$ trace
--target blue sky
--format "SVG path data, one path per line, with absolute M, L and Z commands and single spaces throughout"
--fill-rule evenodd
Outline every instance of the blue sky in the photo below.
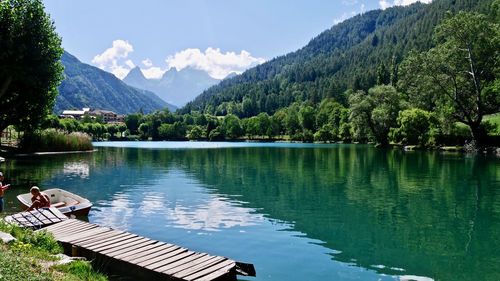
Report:
M 63 47 L 84 62 L 92 64 L 111 72 L 121 78 L 134 66 L 139 66 L 148 77 L 158 77 L 171 66 L 180 69 L 189 66 L 205 70 L 212 76 L 220 78 L 232 71 L 241 72 L 245 69 L 272 58 L 295 50 L 305 45 L 315 36 L 342 20 L 361 12 L 400 4 L 405 5 L 417 0 L 233 0 L 144 0 L 140 1 L 122 0 L 43 0 L 47 11 L 55 22 L 57 30 L 63 39 Z

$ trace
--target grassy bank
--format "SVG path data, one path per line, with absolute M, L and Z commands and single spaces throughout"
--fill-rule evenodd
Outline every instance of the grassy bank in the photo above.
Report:
M 83 261 L 75 261 L 69 264 L 61 265 L 54 265 L 58 258 L 54 255 L 62 252 L 62 248 L 54 238 L 49 234 L 45 232 L 34 232 L 30 230 L 26 230 L 6 223 L 0 220 L 0 231 L 10 233 L 18 240 L 7 245 L 0 242 L 0 280 L 5 281 L 25 280 L 36 281 L 106 281 L 107 279 L 105 275 L 95 272 L 89 262 Z
M 49 129 L 30 133 L 25 133 L 19 144 L 19 149 L 23 152 L 53 152 L 76 151 L 87 151 L 93 149 L 92 140 L 90 136 L 84 133 L 75 132 L 73 133 L 67 133 L 63 131 L 54 129 Z

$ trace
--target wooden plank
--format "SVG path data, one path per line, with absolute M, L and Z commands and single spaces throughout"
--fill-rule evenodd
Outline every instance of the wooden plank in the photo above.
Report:
M 64 221 L 48 227 L 44 229 L 49 230 L 53 230 L 62 229 L 69 226 L 78 224 L 82 223 L 80 221 L 73 219 L 69 219 L 65 221 Z
M 101 252 L 108 249 L 122 246 L 127 245 L 131 243 L 135 243 L 136 241 L 140 241 L 144 238 L 136 235 L 131 237 L 120 239 L 115 240 L 110 242 L 103 245 L 88 247 L 90 249 L 95 252 Z
M 173 251 L 171 251 L 163 255 L 159 256 L 155 258 L 149 259 L 136 264 L 142 267 L 145 267 L 152 264 L 162 260 L 166 258 L 180 254 L 184 252 L 187 252 L 188 250 L 184 248 L 180 248 Z
M 140 240 L 136 242 L 129 244 L 124 245 L 120 247 L 114 247 L 108 250 L 102 251 L 101 253 L 112 257 L 140 248 L 155 243 L 155 241 L 148 239 L 144 238 L 144 240 Z
M 147 266 L 145 267 L 152 270 L 155 270 L 168 264 L 173 263 L 179 260 L 186 258 L 195 254 L 197 253 L 189 250 L 188 251 L 175 255 L 174 255 L 169 258 L 164 259 L 155 263 L 154 263 Z
M 214 280 L 228 274 L 231 274 L 231 271 L 236 265 L 236 263 L 232 264 L 230 264 L 216 271 L 198 279 L 196 280 L 199 281 L 209 281 Z M 232 273 L 236 275 L 236 272 Z
M 97 247 L 101 246 L 106 245 L 120 239 L 125 239 L 133 237 L 136 237 L 132 234 L 128 233 L 113 233 L 104 238 L 100 239 L 91 241 L 86 241 L 78 244 L 80 247 L 89 249 L 93 247 Z
M 43 209 L 38 212 L 40 214 L 48 220 L 50 221 L 50 224 L 61 221 L 55 216 L 53 216 L 53 213 L 49 211 L 51 210 L 49 208 L 45 213 L 45 209 L 44 211 Z M 50 215 L 51 213 L 52 215 L 52 216 Z M 48 214 L 45 214 L 46 213 Z
M 98 226 L 92 225 L 83 225 L 81 226 L 77 226 L 66 229 L 61 231 L 53 232 L 54 236 L 56 236 L 60 238 L 63 238 L 69 236 L 73 236 L 73 235 L 78 233 L 82 233 L 98 228 Z
M 191 264 L 195 263 L 199 260 L 203 260 L 204 258 L 208 257 L 208 254 L 204 253 L 196 253 L 195 255 L 188 257 L 173 263 L 167 265 L 157 269 L 155 271 L 161 272 L 165 274 L 172 275 L 185 269 Z
M 109 230 L 105 228 L 97 228 L 82 233 L 78 233 L 74 235 L 70 236 L 66 236 L 61 242 L 65 242 L 75 244 L 75 242 L 80 240 L 83 239 L 95 237 L 100 234 L 104 233 L 109 232 Z
M 102 252 L 111 248 L 125 247 L 128 245 L 135 244 L 143 241 L 145 238 L 135 235 L 130 236 L 132 237 L 127 237 L 121 238 L 114 240 L 109 243 L 93 247 L 91 248 L 95 251 L 97 251 Z
M 163 248 L 166 244 L 162 242 L 156 241 L 156 243 L 143 247 L 145 248 L 139 249 L 134 250 L 114 257 L 117 259 L 121 259 L 132 256 L 141 256 L 146 254 L 144 253 L 150 253 L 150 251 L 153 252 L 158 249 Z
M 80 221 L 75 219 L 68 219 L 66 220 L 61 222 L 57 224 L 47 227 L 47 229 L 56 229 L 60 227 L 67 226 L 76 223 L 80 223 Z
M 54 229 L 50 229 L 51 232 L 59 233 L 63 233 L 69 231 L 69 230 L 82 229 L 93 228 L 98 227 L 100 227 L 94 224 L 90 224 L 82 222 L 74 222 L 73 224 L 60 226 L 59 228 Z M 58 225 L 60 224 L 55 224 Z
M 118 233 L 117 231 L 116 235 L 105 238 L 106 239 L 96 241 L 83 243 L 82 246 L 87 248 L 94 247 L 106 244 L 115 240 L 124 239 L 132 237 L 137 237 L 137 235 L 125 232 L 123 233 Z
M 30 223 L 32 227 L 38 226 L 38 224 L 36 224 L 36 222 L 32 220 L 31 219 L 30 217 L 25 215 L 25 213 L 20 213 L 19 215 L 28 223 Z
M 221 262 L 213 264 L 209 267 L 208 268 L 191 275 L 185 277 L 185 279 L 190 281 L 192 280 L 196 280 L 212 273 L 225 267 L 231 265 L 229 264 L 234 264 L 235 266 L 235 262 L 231 260 L 226 260 Z
M 71 224 L 73 225 L 64 226 L 60 228 L 56 229 L 52 229 L 48 230 L 47 228 L 47 231 L 50 231 L 52 234 L 57 235 L 62 235 L 69 232 L 74 232 L 75 230 L 79 230 L 85 225 L 79 224 Z
M 196 272 L 192 272 L 192 269 L 196 267 L 200 269 L 197 271 L 201 270 L 206 267 L 207 264 L 213 263 L 216 259 L 223 260 L 223 258 L 206 254 L 204 256 L 194 260 L 190 261 L 187 263 L 175 268 L 175 270 L 170 270 L 162 271 L 166 274 L 173 275 L 177 273 L 184 272 L 191 270 L 191 274 Z
M 72 243 L 78 244 L 85 243 L 89 243 L 93 241 L 97 241 L 101 240 L 110 236 L 117 235 L 117 232 L 109 228 L 104 228 L 103 231 L 104 229 L 103 233 L 101 233 L 95 236 L 78 239 L 72 241 Z
M 214 256 L 209 259 L 191 267 L 181 271 L 174 274 L 174 277 L 182 278 L 183 279 L 188 276 L 193 275 L 201 271 L 205 270 L 211 266 L 224 261 L 227 260 L 226 258 L 217 256 Z
M 18 223 L 19 226 L 24 227 L 33 227 L 35 226 L 32 222 L 27 220 L 23 217 L 21 216 L 17 216 L 15 215 L 10 218 L 14 220 Z
M 107 254 L 110 256 L 116 259 L 121 259 L 121 257 L 131 255 L 138 253 L 140 253 L 152 248 L 157 248 L 161 246 L 160 242 L 153 240 L 149 240 L 148 242 L 141 246 L 132 248 L 133 247 L 128 248 L 125 250 L 119 250 L 115 252 L 109 253 Z
M 138 236 L 133 234 L 127 233 L 126 233 L 110 237 L 101 241 L 97 241 L 84 246 L 82 246 L 86 248 L 94 251 L 103 248 L 108 248 L 109 246 L 119 242 L 137 238 Z
M 155 251 L 142 256 L 138 255 L 136 255 L 129 257 L 124 258 L 124 260 L 129 262 L 133 264 L 137 264 L 150 261 L 167 254 L 174 251 L 178 250 L 183 248 L 176 246 L 171 246 L 173 247 L 169 247 L 161 249 L 152 249 Z
M 61 240 L 65 240 L 69 237 L 73 237 L 73 236 L 86 233 L 91 231 L 95 229 L 89 229 L 81 230 L 75 229 L 68 232 L 62 233 L 53 234 L 56 239 Z

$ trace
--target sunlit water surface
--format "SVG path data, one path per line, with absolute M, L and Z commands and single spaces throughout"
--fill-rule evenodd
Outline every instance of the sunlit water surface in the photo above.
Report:
M 89 221 L 216 255 L 223 255 L 239 261 L 254 263 L 258 276 L 241 280 L 272 280 L 276 281 L 315 280 L 500 280 L 500 160 L 496 158 L 427 152 L 408 152 L 378 149 L 362 145 L 326 145 L 274 143 L 136 142 L 95 143 L 99 151 L 89 154 L 46 156 L 13 159 L 1 165 L 14 187 L 6 196 L 9 212 L 18 211 L 15 195 L 28 191 L 29 185 L 36 184 L 43 188 L 60 187 L 89 198 L 94 204 Z

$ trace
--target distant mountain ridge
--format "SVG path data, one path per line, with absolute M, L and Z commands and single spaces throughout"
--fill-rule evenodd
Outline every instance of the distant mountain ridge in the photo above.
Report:
M 144 75 L 139 67 L 134 67 L 123 80 L 128 85 L 153 92 L 165 101 L 178 106 L 183 106 L 195 98 L 205 90 L 221 81 L 212 77 L 205 71 L 189 67 L 183 69 L 179 71 L 175 68 L 172 68 L 164 73 L 160 79 L 147 79 Z M 235 75 L 233 73 L 229 75 Z
M 64 79 L 59 87 L 59 94 L 56 99 L 56 103 L 53 110 L 57 115 L 66 109 L 80 109 L 86 107 L 110 110 L 120 114 L 127 114 L 141 112 L 148 113 L 166 108 L 174 112 L 178 108 L 167 103 L 151 92 L 129 86 L 117 78 L 112 74 L 90 65 L 81 62 L 74 56 L 64 51 L 61 60 L 64 66 Z

